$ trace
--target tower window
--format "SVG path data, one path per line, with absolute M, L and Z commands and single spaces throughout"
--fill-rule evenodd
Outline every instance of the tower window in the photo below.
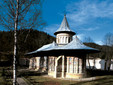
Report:
M 70 36 L 68 39 L 68 44 L 70 41 Z

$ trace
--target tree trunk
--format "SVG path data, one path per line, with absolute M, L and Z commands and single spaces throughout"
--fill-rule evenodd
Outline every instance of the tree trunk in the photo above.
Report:
M 14 51 L 13 64 L 13 85 L 16 85 L 17 76 L 16 75 L 16 71 L 17 65 L 16 67 L 17 63 L 16 59 L 17 55 L 17 33 L 18 19 L 18 13 L 19 5 L 19 1 L 17 0 L 17 6 L 16 11 L 15 22 L 14 35 Z
M 94 65 L 92 69 L 94 70 L 96 68 L 95 65 L 95 56 L 94 58 L 94 62 L 93 60 Z
M 110 71 L 111 63 L 111 58 L 109 58 L 108 63 L 108 71 Z
M 106 70 L 107 64 L 107 60 L 105 60 L 104 69 L 105 70 Z
M 89 60 L 89 53 L 88 55 L 88 59 L 89 69 L 91 69 L 90 63 Z
M 86 77 L 87 76 L 86 67 L 86 54 L 82 59 L 82 72 L 84 75 L 82 76 Z

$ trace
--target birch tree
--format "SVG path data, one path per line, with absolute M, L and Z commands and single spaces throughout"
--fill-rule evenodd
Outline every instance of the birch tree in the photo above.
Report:
M 104 42 L 106 46 L 105 51 L 106 55 L 106 59 L 104 60 L 106 60 L 105 64 L 105 68 L 103 69 L 107 70 L 110 70 L 111 62 L 111 58 L 112 60 L 113 53 L 112 48 L 113 50 L 112 46 L 113 48 L 113 34 L 111 33 L 107 33 L 104 38 Z
M 84 43 L 88 43 L 90 46 L 92 42 L 93 44 L 93 41 L 91 37 L 85 37 L 83 41 Z M 87 55 L 87 56 L 89 67 L 90 70 L 91 68 L 90 63 L 89 58 L 90 60 L 90 54 Z M 95 61 L 95 58 L 94 59 Z M 95 64 L 94 63 L 94 65 L 95 65 Z
M 85 43 L 93 43 L 93 39 L 90 37 L 85 37 L 83 41 Z
M 37 29 L 37 28 L 39 29 L 43 27 L 45 23 L 43 21 L 41 16 L 41 12 L 42 2 L 44 1 L 40 0 L 0 0 L 0 22 L 1 30 L 14 30 L 14 50 L 13 65 L 13 85 L 16 85 L 16 81 L 17 77 L 16 79 L 17 75 L 16 77 L 17 60 L 17 56 L 18 50 L 17 51 L 18 37 L 17 30 L 22 29 Z

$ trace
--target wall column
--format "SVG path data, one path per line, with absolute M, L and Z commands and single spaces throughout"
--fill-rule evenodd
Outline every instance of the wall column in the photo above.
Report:
M 69 73 L 69 57 L 67 57 L 67 73 Z
M 82 73 L 82 59 L 79 59 L 79 73 Z
M 73 56 L 73 74 L 75 69 L 74 63 L 74 59 L 75 60 Z
M 32 62 L 33 64 L 32 59 L 33 58 L 30 58 L 29 67 L 30 70 L 32 67 Z
M 64 71 L 65 67 L 64 62 L 65 60 L 63 59 L 65 59 L 63 54 L 62 59 L 62 78 L 64 78 Z
M 78 69 L 78 58 L 76 57 L 75 56 L 73 60 L 74 64 L 74 68 L 73 66 L 74 70 L 73 69 L 74 73 L 76 73 L 77 75 Z
M 78 64 L 77 73 L 79 73 L 79 57 L 78 60 Z
M 47 69 L 46 70 L 48 71 L 48 65 L 49 67 L 48 62 L 49 56 L 47 56 L 46 63 L 46 67 Z
M 36 66 L 35 70 L 39 70 L 39 57 L 35 57 L 35 68 Z
M 55 57 L 55 71 L 54 78 L 58 77 L 57 76 L 57 68 L 58 62 L 57 64 L 57 59 Z

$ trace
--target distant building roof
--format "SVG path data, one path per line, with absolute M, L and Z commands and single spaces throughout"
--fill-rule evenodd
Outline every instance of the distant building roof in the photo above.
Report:
M 74 33 L 70 28 L 66 18 L 66 15 L 64 15 L 64 17 L 59 29 L 54 33 L 55 35 L 59 33 L 70 33 L 74 35 L 75 35 L 75 31 Z
M 57 51 L 60 50 L 58 51 L 65 50 L 71 50 L 76 51 L 77 50 L 81 51 L 82 50 L 89 51 L 93 51 L 97 52 L 100 50 L 97 50 L 97 49 L 86 46 L 77 38 L 77 35 L 71 42 L 66 45 L 62 46 L 59 46 L 54 42 L 50 44 L 45 45 L 37 50 L 26 54 L 29 54 L 27 55 L 40 52 L 48 51 L 57 50 Z

